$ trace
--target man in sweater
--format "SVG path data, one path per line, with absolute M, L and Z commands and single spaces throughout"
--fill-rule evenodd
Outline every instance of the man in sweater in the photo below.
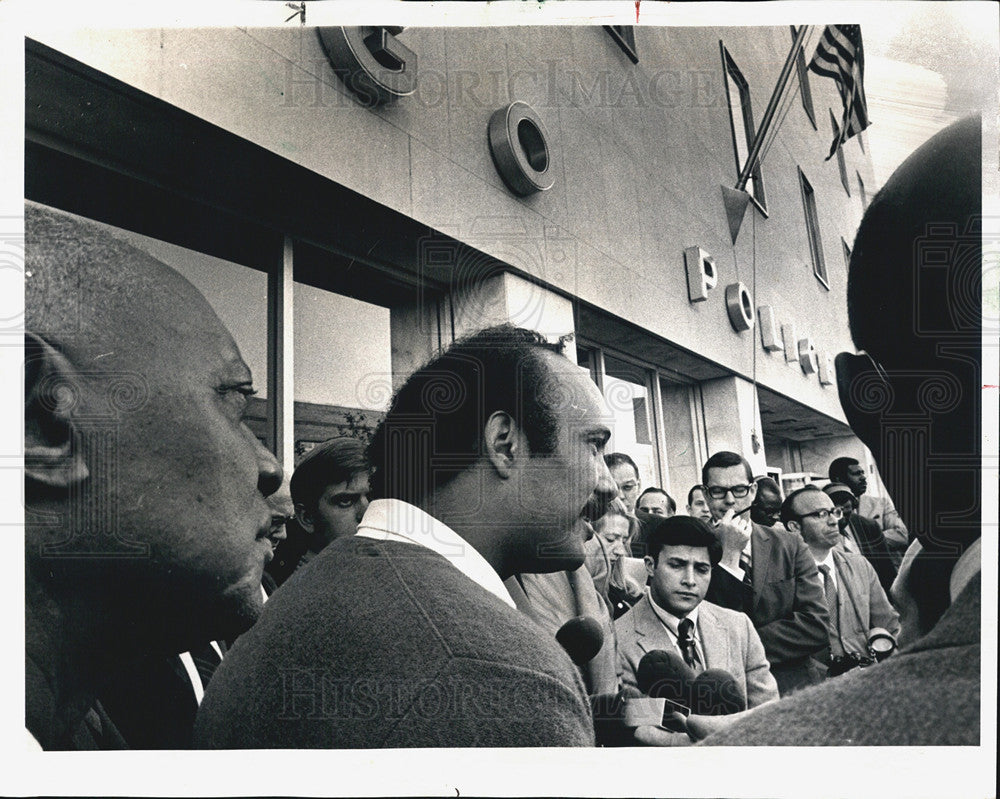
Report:
M 324 549 L 270 599 L 258 624 L 235 644 L 209 685 L 196 725 L 195 744 L 207 747 L 389 747 L 593 745 L 594 734 L 586 691 L 576 668 L 555 640 L 516 608 L 502 581 L 516 573 L 569 571 L 583 565 L 585 538 L 618 490 L 602 458 L 610 432 L 603 397 L 586 375 L 535 332 L 501 325 L 464 339 L 410 377 L 396 395 L 371 444 L 372 501 L 355 536 L 339 539 Z

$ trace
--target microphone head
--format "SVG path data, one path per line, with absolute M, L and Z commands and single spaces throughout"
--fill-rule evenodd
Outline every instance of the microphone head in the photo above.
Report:
M 688 687 L 695 674 L 677 653 L 661 650 L 654 650 L 644 655 L 636 668 L 636 677 L 638 688 L 649 697 L 665 699 L 688 707 Z
M 574 664 L 580 667 L 590 662 L 602 648 L 604 641 L 604 634 L 599 622 L 591 617 L 585 616 L 577 616 L 567 621 L 556 633 L 556 639 L 570 657 Z
M 692 713 L 703 715 L 726 715 L 746 710 L 747 702 L 742 690 L 732 675 L 721 669 L 705 669 L 690 684 L 690 697 Z

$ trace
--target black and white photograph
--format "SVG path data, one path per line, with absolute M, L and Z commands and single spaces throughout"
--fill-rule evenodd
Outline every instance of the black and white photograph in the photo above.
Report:
M 1000 261 L 1000 7 L 988 2 L 431 2 L 51 3 L 2 0 L 2 98 L 6 101 L 0 206 L 3 524 L 20 559 L 7 575 L 2 626 L 12 651 L 3 676 L 4 795 L 443 795 L 851 797 L 995 797 Z

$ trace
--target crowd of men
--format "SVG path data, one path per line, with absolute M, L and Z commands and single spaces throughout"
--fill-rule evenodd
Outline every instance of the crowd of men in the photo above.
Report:
M 978 476 L 948 471 L 908 530 L 886 495 L 871 501 L 862 464 L 842 457 L 830 463 L 828 484 L 789 492 L 753 471 L 741 453 L 720 450 L 707 459 L 682 515 L 666 490 L 641 487 L 639 471 L 627 454 L 605 452 L 613 431 L 603 396 L 588 376 L 538 333 L 509 326 L 491 327 L 458 341 L 405 380 L 368 444 L 339 438 L 312 449 L 286 481 L 278 464 L 242 422 L 252 379 L 231 337 L 203 297 L 173 270 L 80 217 L 26 205 L 26 727 L 43 749 L 548 746 L 736 744 L 977 744 L 979 736 L 979 526 L 965 510 L 977 506 Z M 942 322 L 944 296 L 922 293 L 917 303 L 885 301 L 918 280 L 911 253 L 928 220 L 966 228 L 979 209 L 979 126 L 972 120 L 948 128 L 906 161 L 870 205 L 854 245 L 849 286 L 851 332 L 862 354 L 838 356 L 838 382 L 846 416 L 885 474 L 895 475 L 878 411 L 858 399 L 857 382 L 876 377 L 900 395 L 915 370 L 959 370 L 963 385 L 976 385 L 975 367 L 942 351 L 912 316 L 918 311 Z M 967 420 L 978 419 L 978 391 L 936 405 L 931 434 L 934 457 L 968 458 L 979 446 Z M 436 399 L 442 376 L 462 387 L 453 403 Z M 956 244 L 955 265 L 979 249 L 972 239 Z M 931 454 L 917 449 L 908 468 L 930 470 Z

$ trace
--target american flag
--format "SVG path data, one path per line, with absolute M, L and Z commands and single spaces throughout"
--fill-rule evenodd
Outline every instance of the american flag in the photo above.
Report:
M 818 74 L 833 78 L 837 84 L 844 106 L 843 120 L 837 131 L 827 160 L 832 157 L 845 141 L 870 126 L 863 85 L 864 61 L 860 25 L 828 25 L 825 30 L 808 68 Z

